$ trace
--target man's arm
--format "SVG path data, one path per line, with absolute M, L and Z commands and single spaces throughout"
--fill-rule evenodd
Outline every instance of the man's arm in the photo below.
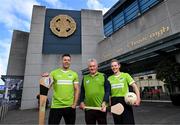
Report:
M 110 84 L 105 74 L 104 77 L 104 90 L 105 92 L 102 104 L 101 103 L 102 110 L 101 108 L 102 112 L 105 112 L 106 110 L 106 103 L 110 102 L 109 101 L 110 91 L 111 89 Z
M 80 92 L 79 87 L 79 80 L 78 75 L 79 74 L 75 73 L 74 82 L 73 80 L 74 90 L 74 101 L 72 107 L 72 108 L 76 108 L 77 103 L 79 98 L 79 90 Z
M 74 83 L 74 101 L 72 107 L 72 108 L 76 108 L 77 103 L 79 98 L 79 90 L 80 92 L 79 87 L 79 83 Z
M 84 85 L 83 81 L 84 83 L 84 79 L 83 77 L 81 87 L 80 98 L 80 102 L 84 102 L 85 94 Z
M 85 108 L 84 100 L 85 96 L 84 83 L 84 79 L 83 77 L 81 87 L 80 100 L 80 108 L 83 109 Z
M 108 102 L 109 102 L 109 98 L 111 90 L 111 87 L 106 75 L 104 75 L 104 80 L 105 78 L 104 85 L 105 94 L 103 100 L 103 101 Z

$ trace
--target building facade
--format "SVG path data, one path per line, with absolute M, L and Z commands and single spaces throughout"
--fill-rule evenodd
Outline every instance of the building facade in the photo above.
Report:
M 104 37 L 103 32 L 103 17 L 101 11 L 88 10 L 74 11 L 66 10 L 48 9 L 42 6 L 34 6 L 33 8 L 30 32 L 28 33 L 20 31 L 14 31 L 12 41 L 10 56 L 8 66 L 7 75 L 2 77 L 7 84 L 11 84 L 12 79 L 22 79 L 23 83 L 21 103 L 21 109 L 26 109 L 33 108 L 37 107 L 37 101 L 36 97 L 39 92 L 39 80 L 43 72 L 49 72 L 57 68 L 61 65 L 59 60 L 63 53 L 70 53 L 72 57 L 72 63 L 71 68 L 78 72 L 79 76 L 81 76 L 81 70 L 87 67 L 87 62 L 89 58 L 96 58 L 97 41 L 101 41 Z M 49 95 L 51 96 L 51 91 Z
M 180 2 L 179 0 L 119 0 L 104 16 L 101 11 L 89 10 L 74 11 L 66 10 L 49 9 L 41 6 L 34 6 L 32 16 L 30 32 L 28 33 L 20 31 L 14 31 L 13 35 L 10 55 L 7 73 L 7 75 L 3 77 L 4 81 L 11 78 L 22 79 L 23 81 L 21 104 L 21 109 L 27 109 L 37 107 L 37 103 L 36 96 L 39 92 L 39 84 L 40 74 L 44 72 L 49 72 L 59 66 L 59 57 L 64 53 L 70 53 L 72 56 L 72 69 L 79 73 L 80 77 L 88 72 L 86 63 L 89 58 L 96 58 L 99 63 L 99 70 L 109 75 L 112 74 L 110 67 L 110 60 L 116 58 L 122 65 L 122 71 L 126 71 L 133 75 L 135 79 L 145 75 L 141 74 L 155 74 L 154 70 L 157 63 L 166 55 L 172 55 L 179 64 L 180 62 L 180 10 L 179 6 Z M 153 82 L 151 86 L 157 89 L 159 85 L 161 89 L 165 93 L 164 83 L 158 82 L 160 83 Z M 142 83 L 138 83 L 142 89 L 151 84 Z M 62 27 L 62 19 L 65 26 Z M 19 45 L 18 43 L 22 41 L 25 41 Z M 13 51 L 18 51 L 14 53 Z

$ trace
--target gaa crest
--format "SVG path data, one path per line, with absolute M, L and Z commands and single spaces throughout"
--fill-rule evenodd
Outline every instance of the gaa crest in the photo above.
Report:
M 71 35 L 75 32 L 76 28 L 76 21 L 75 23 L 74 19 L 67 15 L 59 15 L 55 17 L 50 21 L 50 28 L 52 32 L 56 35 L 60 37 L 67 37 Z

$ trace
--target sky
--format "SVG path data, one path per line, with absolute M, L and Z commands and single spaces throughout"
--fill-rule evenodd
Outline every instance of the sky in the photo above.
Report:
M 0 5 L 0 76 L 2 75 L 6 75 L 6 73 L 8 61 L 10 49 L 12 36 L 13 30 L 19 30 L 29 32 L 33 5 L 47 6 L 45 7 L 47 8 L 60 9 L 74 10 L 89 9 L 98 10 L 102 10 L 103 12 L 104 13 L 108 11 L 118 0 L 0 0 L 1 4 Z M 4 84 L 2 80 L 0 80 L 0 85 Z

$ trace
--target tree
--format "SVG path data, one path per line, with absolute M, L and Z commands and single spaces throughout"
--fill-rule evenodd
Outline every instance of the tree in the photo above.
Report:
M 180 87 L 180 64 L 176 62 L 175 58 L 171 56 L 166 56 L 168 57 L 165 57 L 160 61 L 156 67 L 156 77 L 157 79 L 162 81 L 166 83 L 167 84 L 168 84 L 170 91 L 171 92 L 175 91 L 174 88 L 175 87 Z
M 162 81 L 166 83 L 168 87 L 170 94 L 173 104 L 174 104 L 173 100 L 174 96 L 176 96 L 175 101 L 179 100 L 180 96 L 180 94 L 176 94 L 178 93 L 178 88 L 180 91 L 180 64 L 176 62 L 176 58 L 175 60 L 174 56 L 167 56 L 163 58 L 157 65 L 155 71 L 156 69 L 156 77 L 157 79 Z M 179 101 L 178 104 L 180 104 Z

